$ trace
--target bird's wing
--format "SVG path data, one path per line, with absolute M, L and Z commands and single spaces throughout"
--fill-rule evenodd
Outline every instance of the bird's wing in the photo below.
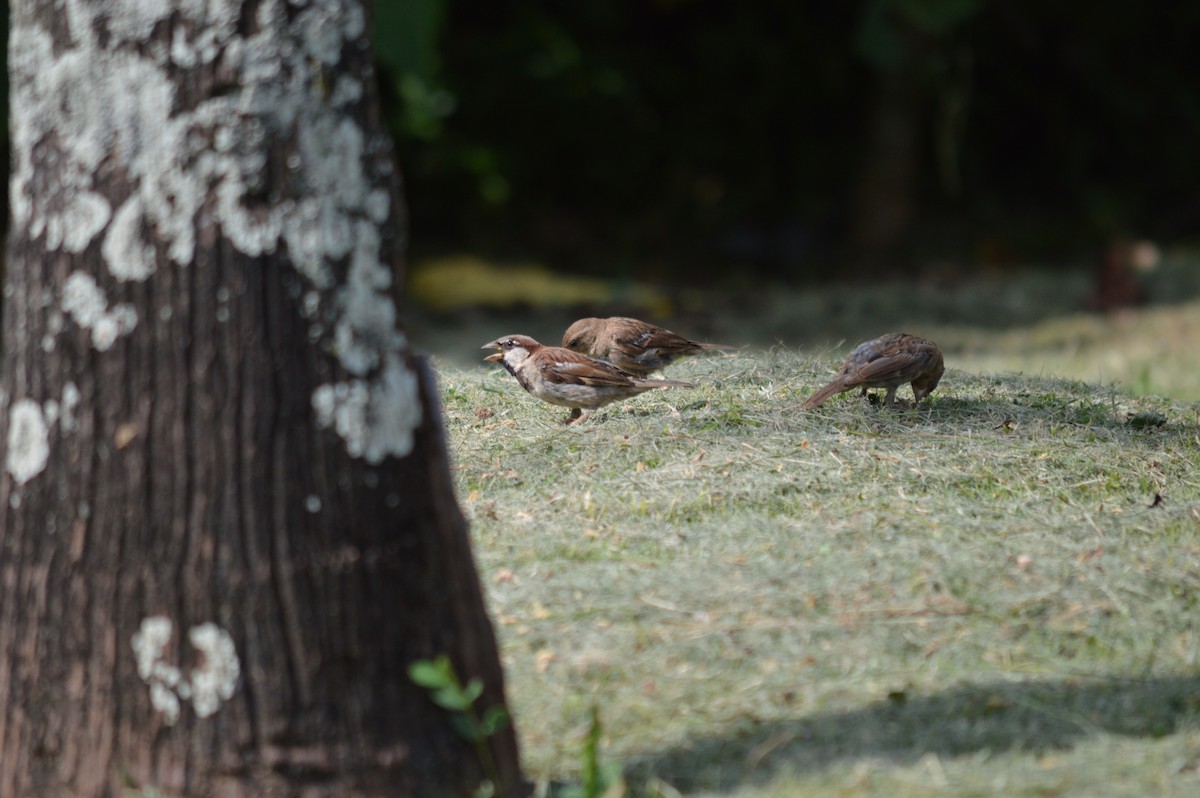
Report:
M 909 381 L 919 376 L 929 367 L 933 360 L 932 353 L 923 347 L 912 351 L 888 351 L 852 371 L 853 381 L 857 383 L 890 382 L 894 381 L 898 383 Z
M 634 387 L 633 378 L 608 362 L 597 360 L 571 350 L 560 348 L 553 348 L 539 352 L 538 367 L 544 378 L 550 382 L 587 385 L 591 386 Z
M 620 337 L 625 340 L 618 342 L 642 349 L 656 349 L 674 353 L 694 354 L 701 351 L 701 345 L 669 330 L 646 324 L 640 322 L 638 326 L 633 326 Z

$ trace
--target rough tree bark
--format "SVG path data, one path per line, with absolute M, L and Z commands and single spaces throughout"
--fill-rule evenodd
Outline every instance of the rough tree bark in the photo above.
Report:
M 469 796 L 487 775 L 479 757 L 405 671 L 411 661 L 449 653 L 460 677 L 484 681 L 480 710 L 503 703 L 502 675 L 463 521 L 453 497 L 433 383 L 398 329 L 393 289 L 403 237 L 394 157 L 377 113 L 364 8 L 358 0 L 28 0 L 13 2 L 10 47 L 13 167 L 0 414 L 0 796 Z M 515 737 L 510 727 L 488 739 L 499 796 L 521 791 Z

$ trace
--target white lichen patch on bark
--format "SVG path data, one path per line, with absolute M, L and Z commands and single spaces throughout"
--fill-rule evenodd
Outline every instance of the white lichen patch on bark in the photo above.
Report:
M 6 469 L 18 485 L 22 485 L 44 470 L 49 460 L 49 429 L 40 403 L 27 398 L 15 402 L 10 409 L 6 454 Z
M 43 405 L 43 414 L 47 427 L 51 427 L 58 421 L 60 408 L 58 401 L 53 399 L 48 399 Z
M 190 702 L 198 718 L 207 718 L 216 713 L 222 704 L 234 695 L 240 676 L 240 665 L 232 639 L 226 631 L 212 623 L 205 623 L 191 628 L 188 633 L 189 641 L 199 656 L 199 662 L 185 678 L 182 669 L 166 662 L 166 652 L 174 637 L 174 623 L 164 615 L 144 618 L 131 640 L 139 677 L 150 686 L 151 706 L 163 715 L 164 722 L 171 726 L 179 720 L 182 702 Z
M 232 0 L 133 0 L 103 4 L 64 0 L 67 34 L 53 34 L 14 8 L 9 47 L 14 171 L 10 186 L 14 224 L 45 240 L 46 249 L 80 252 L 99 241 L 100 257 L 117 281 L 144 281 L 169 262 L 184 268 L 193 262 L 199 229 L 215 227 L 233 248 L 251 257 L 282 251 L 321 299 L 299 308 L 310 325 L 309 337 L 339 361 L 358 400 L 355 424 L 334 424 L 350 453 L 373 460 L 407 454 L 422 411 L 405 358 L 406 341 L 396 330 L 396 309 L 389 290 L 392 269 L 384 259 L 382 227 L 392 215 L 386 175 L 379 174 L 380 141 L 372 141 L 348 109 L 363 100 L 364 82 L 337 71 L 348 49 L 366 46 L 363 6 L 332 0 L 261 0 L 252 24 L 242 24 L 243 3 Z M 91 330 L 94 347 L 105 350 L 137 320 L 120 306 L 107 311 L 95 280 L 89 285 L 75 283 L 72 319 Z M 199 72 L 198 85 L 221 75 L 220 93 L 181 103 L 176 81 L 187 69 Z M 101 165 L 124 176 L 130 192 L 109 204 L 93 181 Z M 283 181 L 276 159 L 285 141 L 290 147 Z
M 389 455 L 402 456 L 411 451 L 413 446 L 413 432 L 420 421 L 421 412 L 418 380 L 415 374 L 392 356 L 386 362 L 376 385 L 357 379 L 319 386 L 312 395 L 312 403 L 319 427 L 333 429 L 344 441 L 349 455 L 362 458 L 375 465 Z
M 190 671 L 191 699 L 197 716 L 205 718 L 215 714 L 221 704 L 232 697 L 236 689 L 240 675 L 240 667 L 234 644 L 228 633 L 213 623 L 204 623 L 189 630 L 189 639 L 192 645 L 203 657 L 201 664 Z
M 355 245 L 351 255 L 349 273 L 345 283 L 338 291 L 339 316 L 334 329 L 334 347 L 342 364 L 351 374 L 364 375 L 378 367 L 380 355 L 404 345 L 396 330 L 396 307 L 387 292 L 391 282 L 391 272 L 376 268 L 379 245 L 378 230 L 373 224 L 361 221 L 355 225 L 354 236 Z
M 141 281 L 147 279 L 153 272 L 156 266 L 154 249 L 145 239 L 142 228 L 145 218 L 140 196 L 135 193 L 127 198 L 115 215 L 102 244 L 101 254 L 111 273 L 120 280 L 131 281 Z
M 92 344 L 98 351 L 108 351 L 119 337 L 128 333 L 136 327 L 137 315 L 132 305 L 122 303 L 109 308 L 106 297 L 91 274 L 76 271 L 72 273 L 63 284 L 62 309 L 77 324 L 91 333 Z
M 180 669 L 163 661 L 166 649 L 170 645 L 174 627 L 171 619 L 162 616 L 144 618 L 137 633 L 133 635 L 131 641 L 139 677 L 150 686 L 150 698 L 152 707 L 162 714 L 167 725 L 174 725 L 180 716 L 180 703 L 176 690 L 182 678 Z
M 75 432 L 78 428 L 78 421 L 75 415 L 75 411 L 79 404 L 81 398 L 81 394 L 74 382 L 68 381 L 63 388 L 59 419 L 61 430 L 67 434 Z

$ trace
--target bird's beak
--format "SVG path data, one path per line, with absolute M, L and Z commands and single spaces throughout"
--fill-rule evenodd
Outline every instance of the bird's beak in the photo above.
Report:
M 484 358 L 484 362 L 496 362 L 503 359 L 503 351 L 497 352 Z M 500 349 L 499 340 L 497 339 L 482 346 L 481 349 Z

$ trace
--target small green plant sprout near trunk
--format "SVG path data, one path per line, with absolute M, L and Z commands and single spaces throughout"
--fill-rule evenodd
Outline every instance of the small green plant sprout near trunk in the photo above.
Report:
M 443 654 L 432 660 L 417 660 L 410 665 L 408 673 L 414 683 L 429 690 L 431 700 L 450 713 L 450 722 L 457 733 L 473 747 L 486 777 L 475 792 L 476 798 L 492 798 L 496 793 L 496 785 L 499 781 L 499 774 L 487 743 L 488 738 L 503 728 L 510 718 L 503 704 L 489 707 L 481 717 L 474 705 L 483 692 L 483 684 L 479 678 L 471 678 L 465 686 L 456 674 L 448 656 Z
M 561 792 L 561 798 L 621 798 L 626 795 L 626 785 L 620 765 L 615 762 L 601 763 L 599 749 L 602 732 L 599 709 L 594 703 L 590 711 L 591 716 L 588 731 L 584 741 L 582 753 L 581 781 L 580 785 L 567 788 Z

